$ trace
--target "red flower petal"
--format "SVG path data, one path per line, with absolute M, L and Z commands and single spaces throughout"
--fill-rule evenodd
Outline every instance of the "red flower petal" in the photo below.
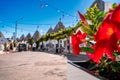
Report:
M 80 31 L 78 31 L 76 35 L 79 39 L 78 39 L 81 44 L 82 40 L 84 40 L 85 39 L 87 34 L 85 33 L 81 34 L 83 33 Z
M 71 36 L 72 40 L 72 47 L 74 55 L 75 55 L 79 54 L 80 50 L 79 46 L 79 42 L 77 36 L 75 35 L 73 35 Z
M 120 3 L 115 9 L 112 14 L 111 17 L 111 21 L 115 23 L 115 24 L 119 24 L 120 26 Z
M 82 15 L 78 10 L 78 13 L 80 17 L 80 18 L 83 22 L 86 21 L 86 17 L 85 19 L 84 15 Z
M 107 39 L 107 41 L 114 32 L 115 34 L 115 31 L 114 26 L 115 28 L 114 24 L 112 24 L 109 18 L 110 18 L 111 14 L 108 14 L 103 21 L 102 25 L 99 27 L 98 31 L 94 37 L 95 39 L 95 41 L 103 40 Z
M 93 61 L 97 63 L 100 63 L 100 60 L 105 53 L 108 57 L 109 58 L 114 61 L 115 61 L 115 59 L 113 55 L 113 53 L 115 50 L 119 50 L 118 43 L 117 44 L 118 40 L 119 39 L 120 39 L 119 35 L 120 33 L 120 25 L 119 27 L 120 19 L 120 5 L 118 6 L 117 6 L 115 10 L 110 11 L 106 17 L 104 19 L 102 24 L 99 28 L 98 31 L 94 37 L 94 38 L 96 42 L 94 50 L 95 50 L 94 54 Z
M 83 35 L 79 30 L 74 36 L 73 34 L 71 38 L 72 40 L 72 46 L 74 54 L 74 55 L 78 55 L 80 52 L 81 48 L 79 46 L 82 42 L 82 40 L 84 40 L 86 36 L 85 32 Z
M 94 56 L 92 60 L 97 63 L 99 64 L 100 62 L 100 60 L 104 54 L 105 50 L 104 46 L 103 48 L 104 44 L 105 43 L 107 42 L 104 42 L 100 43 L 102 42 L 97 42 L 95 45 L 95 49 Z

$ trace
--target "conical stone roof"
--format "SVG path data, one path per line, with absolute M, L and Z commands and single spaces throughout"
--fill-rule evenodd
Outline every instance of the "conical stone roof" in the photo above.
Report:
M 26 41 L 32 38 L 32 37 L 30 33 L 29 32 L 25 39 Z
M 48 29 L 47 34 L 55 33 L 53 32 L 55 31 L 51 28 L 53 27 L 49 28 L 49 31 Z
M 65 27 L 61 21 L 59 21 L 57 25 L 55 27 L 54 32 L 57 32 L 62 29 L 65 29 Z
M 21 34 L 20 41 L 26 40 L 25 39 L 24 33 L 22 36 Z
M 33 34 L 33 37 L 32 37 L 34 41 L 37 41 L 40 37 L 41 36 L 38 30 Z
M 5 37 L 1 31 L 0 33 L 0 37 L 5 38 Z

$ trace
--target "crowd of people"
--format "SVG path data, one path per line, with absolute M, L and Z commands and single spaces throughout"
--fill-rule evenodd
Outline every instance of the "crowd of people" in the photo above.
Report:
M 16 51 L 20 51 L 18 52 L 23 51 L 45 51 L 55 53 L 62 53 L 66 52 L 66 53 L 70 54 L 70 45 L 69 40 L 63 48 L 63 45 L 61 44 L 54 44 L 50 43 L 46 44 L 42 42 L 38 44 L 34 42 L 33 44 L 23 43 L 18 43 L 16 47 L 14 47 L 14 44 L 10 43 L 9 45 L 5 44 L 4 45 L 4 50 L 7 51 L 13 51 L 14 48 L 16 48 Z
M 36 43 L 34 43 L 31 45 L 28 44 L 27 47 L 28 49 L 26 50 L 39 51 L 45 51 L 57 53 L 63 53 L 65 50 L 69 55 L 70 53 L 70 43 L 68 41 L 66 45 L 64 48 L 61 44 L 59 45 L 60 44 L 52 45 L 54 44 L 49 44 L 45 45 L 44 43 L 40 43 L 38 46 Z

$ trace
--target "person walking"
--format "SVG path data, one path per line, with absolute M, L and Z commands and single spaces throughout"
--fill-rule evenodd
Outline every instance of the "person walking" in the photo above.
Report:
M 70 53 L 70 42 L 71 41 L 67 40 L 67 49 L 69 55 Z
M 31 49 L 31 45 L 29 43 L 28 45 L 28 51 L 32 50 Z
M 36 49 L 36 45 L 37 47 L 36 43 L 33 43 L 32 48 L 33 46 L 33 51 L 37 50 Z

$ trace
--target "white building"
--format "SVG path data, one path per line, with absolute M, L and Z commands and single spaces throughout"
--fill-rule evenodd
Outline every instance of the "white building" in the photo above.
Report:
M 3 44 L 8 42 L 9 41 L 5 38 L 0 37 L 0 44 Z
M 104 10 L 106 12 L 108 12 L 111 7 L 112 7 L 112 3 L 108 2 L 105 2 L 104 7 L 105 5 Z
M 104 0 L 95 0 L 91 6 L 91 7 L 95 6 L 93 5 L 97 3 L 97 7 L 102 11 L 106 11 L 105 12 L 109 11 L 110 7 L 111 9 L 112 3 L 103 1 Z
M 55 40 L 50 40 L 46 41 L 46 43 L 44 44 L 49 45 L 49 49 L 52 50 L 54 50 L 54 52 L 57 46 L 57 44 L 59 48 L 62 47 L 64 47 L 65 49 L 66 45 L 66 38 L 64 39 L 60 39 L 59 41 Z M 47 33 L 48 34 L 53 34 L 63 29 L 65 29 L 65 27 L 61 21 L 59 21 L 55 27 L 54 29 L 50 28 Z M 59 43 L 60 44 L 58 44 L 58 43 Z M 52 46 L 51 47 L 51 45 L 52 45 Z
M 9 41 L 8 42 L 7 37 L 6 39 L 2 33 L 1 31 L 0 34 L 0 53 L 2 53 L 4 49 L 4 43 L 8 43 Z

